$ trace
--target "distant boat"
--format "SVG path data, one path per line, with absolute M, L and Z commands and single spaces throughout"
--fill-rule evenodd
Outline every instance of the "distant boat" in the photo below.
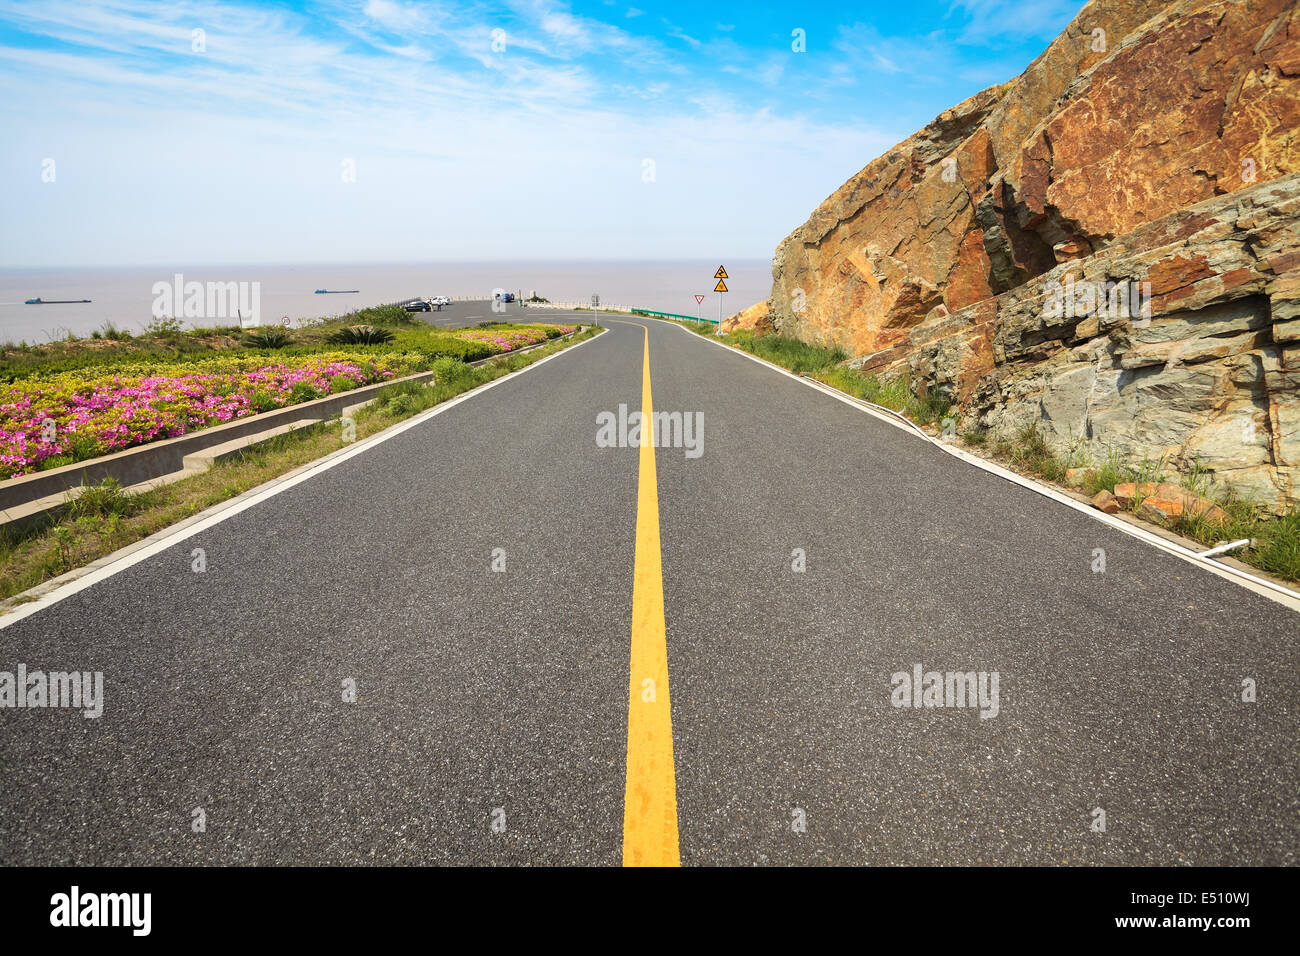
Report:
M 91 303 L 90 299 L 74 300 L 45 300 L 38 298 L 25 300 L 25 304 L 72 304 Z
M 350 294 L 359 293 L 359 290 L 335 290 L 317 289 L 314 294 Z

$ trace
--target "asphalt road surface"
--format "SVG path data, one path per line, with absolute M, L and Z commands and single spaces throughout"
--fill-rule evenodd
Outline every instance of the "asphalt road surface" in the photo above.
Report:
M 601 336 L 517 375 L 0 631 L 0 669 L 103 671 L 103 717 L 45 709 L 0 710 L 0 862 L 7 864 L 379 863 L 578 864 L 1294 864 L 1300 839 L 1300 626 L 1295 612 L 1049 499 L 971 466 L 818 391 L 668 324 L 619 319 Z M 702 416 L 702 443 L 689 447 L 599 447 L 598 420 L 620 408 Z M 897 706 L 901 675 L 976 671 L 984 706 Z M 207 571 L 192 571 L 193 548 L 205 550 Z M 1242 680 L 1255 681 L 1258 700 L 1242 701 Z

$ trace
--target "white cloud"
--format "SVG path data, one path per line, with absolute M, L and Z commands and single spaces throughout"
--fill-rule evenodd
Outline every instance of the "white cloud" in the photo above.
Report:
M 183 0 L 164 10 L 145 0 L 107 0 L 91 7 L 67 0 L 19 1 L 0 8 L 0 22 L 55 40 L 53 48 L 0 45 L 0 69 L 7 75 L 0 125 L 12 132 L 0 154 L 0 202 L 7 223 L 36 223 L 36 228 L 0 228 L 0 260 L 11 266 L 32 264 L 523 256 L 685 255 L 719 246 L 762 257 L 831 190 L 900 136 L 853 124 L 831 125 L 750 105 L 683 70 L 662 47 L 540 0 L 522 0 L 512 8 L 506 53 L 491 53 L 489 21 L 477 6 L 451 14 L 446 7 L 386 0 L 323 2 L 310 18 L 242 3 Z M 785 60 L 774 57 L 747 65 L 758 82 L 779 82 Z M 46 155 L 58 159 L 59 183 L 44 188 L 33 170 Z M 632 53 L 611 80 L 597 73 L 611 51 Z M 721 226 L 711 235 L 684 228 L 706 208 Z M 345 157 L 357 161 L 358 183 L 342 185 L 338 168 Z M 190 31 L 198 23 L 207 31 L 207 52 L 191 53 Z M 640 181 L 643 157 L 656 158 L 657 182 Z
M 959 12 L 969 17 L 969 23 L 959 32 L 959 42 L 974 44 L 1001 37 L 1021 38 L 1027 35 L 1049 40 L 1054 39 L 1084 6 L 1083 0 L 953 0 L 947 15 Z
M 840 27 L 831 45 L 841 56 L 832 73 L 847 81 L 854 82 L 875 74 L 906 74 L 912 82 L 935 83 L 939 71 L 951 68 L 950 39 L 937 32 L 921 38 L 905 38 L 885 36 L 873 25 L 860 23 Z
M 388 29 L 400 32 L 421 29 L 427 25 L 427 15 L 426 10 L 413 4 L 406 4 L 390 0 L 367 0 L 364 10 L 365 15 Z

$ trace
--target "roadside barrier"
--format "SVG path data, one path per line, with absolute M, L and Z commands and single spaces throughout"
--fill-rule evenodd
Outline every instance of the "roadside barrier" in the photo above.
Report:
M 635 314 L 639 314 L 654 317 L 668 318 L 693 322 L 705 322 L 716 325 L 720 324 L 718 320 L 705 317 L 680 314 L 651 310 L 645 309 L 633 308 L 631 311 Z

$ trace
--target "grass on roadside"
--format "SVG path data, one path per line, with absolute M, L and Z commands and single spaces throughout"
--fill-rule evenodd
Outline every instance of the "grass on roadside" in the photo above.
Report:
M 950 401 L 936 392 L 923 397 L 915 396 L 902 378 L 884 379 L 862 373 L 843 364 L 848 357 L 841 348 L 812 345 L 789 336 L 771 335 L 757 337 L 747 330 L 740 330 L 711 338 L 742 349 L 789 370 L 823 382 L 862 400 L 899 412 L 917 424 L 926 425 L 943 421 L 950 411 Z
M 991 448 L 993 455 L 1009 464 L 1015 469 L 1055 482 L 1063 482 L 1068 463 L 1050 447 L 1035 423 L 1023 428 L 1013 439 L 1002 436 L 995 438 Z
M 16 532 L 0 531 L 0 599 L 12 597 L 47 580 L 84 565 L 343 447 L 341 422 L 338 418 L 260 443 L 236 459 L 220 463 L 199 475 L 143 493 L 128 493 L 111 479 L 82 491 L 59 516 Z M 396 383 L 379 390 L 375 402 L 359 410 L 354 420 L 356 440 L 368 437 L 433 406 L 594 336 L 600 330 L 586 329 L 563 341 L 553 341 L 524 353 L 506 354 L 476 367 L 446 356 L 433 362 L 434 384 Z
M 1132 482 L 1139 484 L 1171 481 L 1216 504 L 1229 516 L 1224 523 L 1185 514 L 1175 519 L 1170 529 L 1209 548 L 1223 542 L 1250 539 L 1255 545 L 1232 552 L 1232 556 L 1285 580 L 1300 581 L 1300 511 L 1293 509 L 1285 515 L 1275 516 L 1249 497 L 1214 482 L 1198 461 L 1184 475 L 1171 471 L 1164 460 L 1146 460 L 1128 465 L 1111 453 L 1103 463 L 1091 464 L 1072 447 L 1059 452 L 1051 447 L 1034 422 L 1010 438 L 980 434 L 982 442 L 989 441 L 992 454 L 1015 469 L 1059 484 L 1064 481 L 1067 468 L 1084 468 L 1080 490 L 1090 498 L 1103 490 L 1113 493 L 1117 484 Z M 1131 509 L 1135 513 L 1141 500 L 1138 496 Z

